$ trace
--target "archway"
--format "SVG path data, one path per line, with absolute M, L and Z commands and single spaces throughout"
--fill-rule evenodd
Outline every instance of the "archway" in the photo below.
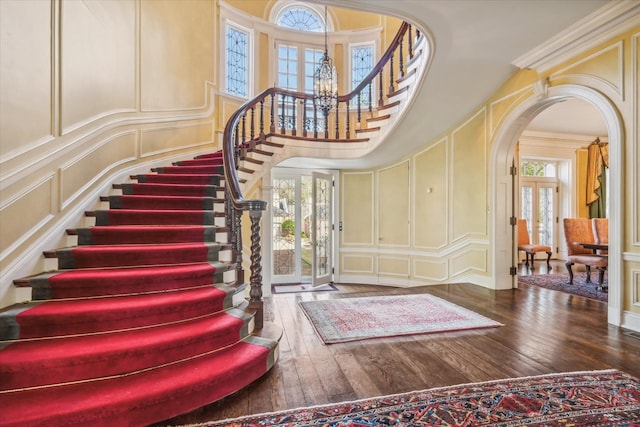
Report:
M 515 199 L 510 171 L 517 141 L 529 122 L 543 110 L 554 104 L 570 98 L 579 98 L 592 104 L 600 113 L 605 121 L 608 133 L 610 152 L 610 179 L 609 282 L 608 322 L 615 325 L 621 325 L 623 290 L 621 284 L 621 252 L 622 238 L 621 234 L 622 212 L 621 196 L 622 192 L 622 183 L 621 179 L 622 159 L 623 126 L 615 105 L 608 99 L 596 90 L 583 86 L 569 84 L 549 87 L 547 80 L 534 85 L 535 94 L 524 101 L 510 113 L 497 131 L 491 151 L 490 164 L 491 217 L 492 265 L 496 289 L 511 289 L 514 285 L 515 277 L 508 274 L 516 252 L 516 246 L 512 239 L 512 228 L 509 222 L 512 203 L 518 203 Z

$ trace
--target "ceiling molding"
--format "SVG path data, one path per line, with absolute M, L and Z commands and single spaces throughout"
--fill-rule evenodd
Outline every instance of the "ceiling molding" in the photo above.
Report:
M 565 61 L 569 56 L 574 57 L 579 54 L 629 30 L 640 24 L 640 2 L 633 0 L 617 0 L 609 3 L 583 19 L 579 21 L 537 48 L 520 57 L 512 63 L 520 69 L 535 69 L 539 72 L 544 72 Z

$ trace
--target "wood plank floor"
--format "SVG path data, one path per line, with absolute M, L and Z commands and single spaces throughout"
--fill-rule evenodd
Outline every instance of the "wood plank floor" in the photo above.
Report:
M 156 425 L 161 426 L 189 424 L 238 416 L 363 398 L 456 384 L 559 372 L 616 368 L 640 377 L 640 336 L 607 324 L 607 303 L 526 285 L 514 290 L 495 291 L 471 284 L 455 284 L 418 287 L 408 289 L 377 286 L 336 284 L 340 291 L 279 294 L 266 298 L 266 319 L 281 326 L 285 332 L 280 347 L 280 359 L 269 373 L 245 389 L 216 403 Z M 478 330 L 367 340 L 323 346 L 307 319 L 297 306 L 300 301 L 361 296 L 430 293 L 503 323 L 503 327 Z

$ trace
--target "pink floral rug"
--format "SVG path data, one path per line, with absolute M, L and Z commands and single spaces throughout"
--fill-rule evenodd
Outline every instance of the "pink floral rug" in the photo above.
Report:
M 432 333 L 503 326 L 502 324 L 469 310 L 429 294 L 416 294 L 412 295 L 363 297 L 299 302 L 301 309 L 310 320 L 318 335 L 325 344 L 329 344 L 374 338 Z
M 237 427 L 347 427 L 384 426 L 407 427 L 446 426 L 455 427 L 498 427 L 533 426 L 540 427 L 563 426 L 583 427 L 606 426 L 632 427 L 640 425 L 640 384 L 636 378 L 617 370 L 561 373 L 453 386 L 360 400 L 243 417 L 194 425 L 198 427 L 230 426 Z

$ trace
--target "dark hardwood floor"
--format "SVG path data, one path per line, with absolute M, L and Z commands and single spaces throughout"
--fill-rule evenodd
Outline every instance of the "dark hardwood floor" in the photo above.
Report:
M 495 291 L 471 284 L 455 284 L 405 288 L 359 285 L 337 284 L 339 292 L 311 292 L 276 295 L 266 298 L 266 319 L 281 326 L 284 332 L 280 345 L 280 359 L 269 373 L 245 389 L 220 401 L 157 425 L 162 426 L 188 424 L 258 413 L 336 402 L 457 384 L 559 372 L 616 368 L 640 378 L 640 335 L 607 324 L 607 303 L 526 285 L 514 290 Z M 371 295 L 410 294 L 430 293 L 503 323 L 503 327 L 486 329 L 368 340 L 323 346 L 297 303 L 306 300 L 342 298 Z M 554 262 L 553 269 L 558 273 L 564 267 L 562 263 Z M 536 275 L 539 267 L 546 269 L 545 262 L 536 263 Z

